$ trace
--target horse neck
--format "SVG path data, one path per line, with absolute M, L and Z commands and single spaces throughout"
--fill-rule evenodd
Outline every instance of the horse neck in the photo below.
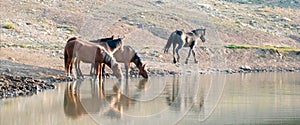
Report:
M 194 30 L 190 31 L 196 36 L 199 37 L 205 35 L 205 29 L 196 29 L 198 30 Z M 200 32 L 199 33 L 199 31 L 200 31 Z
M 112 57 L 113 56 L 111 56 L 106 52 L 104 52 L 105 56 L 104 54 L 104 62 L 103 60 L 104 64 L 105 64 L 111 68 L 114 63 L 115 63 Z
M 138 55 L 137 57 L 137 53 L 135 53 L 131 60 L 131 62 L 133 62 L 137 67 L 141 67 L 142 65 L 142 63 L 139 57 Z
M 111 38 L 103 38 L 95 40 L 90 40 L 90 42 L 97 43 L 103 43 L 113 40 L 113 38 L 109 37 Z

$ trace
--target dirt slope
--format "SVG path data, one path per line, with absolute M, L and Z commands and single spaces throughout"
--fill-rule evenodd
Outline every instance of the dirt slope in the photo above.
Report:
M 190 72 L 210 72 L 219 71 L 232 72 L 239 71 L 241 66 L 246 66 L 252 69 L 263 70 L 300 70 L 300 55 L 298 48 L 300 48 L 300 11 L 299 6 L 295 6 L 289 7 L 283 6 L 277 1 L 262 3 L 256 3 L 236 1 L 232 2 L 208 0 L 199 1 L 193 0 L 185 1 L 181 2 L 168 0 L 140 1 L 128 0 L 130 1 L 114 1 L 110 0 L 96 1 L 86 1 L 80 0 L 74 1 L 68 0 L 60 2 L 52 0 L 47 1 L 15 0 L 8 1 L 0 1 L 0 14 L 5 16 L 0 17 L 1 30 L 0 49 L 0 59 L 25 64 L 59 70 L 63 71 L 63 49 L 67 39 L 74 36 L 78 36 L 87 40 L 114 35 L 124 37 L 124 43 L 131 46 L 136 49 L 152 74 L 159 74 L 179 72 L 183 73 Z M 162 50 L 171 32 L 177 29 L 183 29 L 187 31 L 204 26 L 207 30 L 206 37 L 207 43 L 199 43 L 196 49 L 197 57 L 200 61 L 199 64 L 194 64 L 191 58 L 188 65 L 182 63 L 178 64 L 172 64 L 172 57 L 171 53 L 164 54 Z M 287 52 L 278 52 L 271 49 L 230 49 L 223 46 L 232 44 L 237 45 L 268 46 L 286 47 L 295 48 L 295 51 Z M 186 48 L 181 51 L 182 61 L 185 59 L 188 49 Z M 5 28 L 9 25 L 13 25 L 11 29 Z

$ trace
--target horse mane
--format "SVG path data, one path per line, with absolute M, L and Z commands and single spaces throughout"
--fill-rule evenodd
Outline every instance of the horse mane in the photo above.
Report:
M 195 29 L 190 32 L 193 32 L 191 33 L 198 34 L 198 31 L 203 31 L 203 35 L 205 35 L 205 30 L 207 29 L 203 28 L 199 28 L 201 29 Z
M 141 66 L 142 64 L 140 60 L 141 60 L 139 56 L 138 57 L 137 53 L 135 53 L 131 60 L 132 63 L 133 61 L 136 65 L 137 66 Z M 139 60 L 137 62 L 134 60 Z
M 180 36 L 183 34 L 183 31 L 179 30 L 176 30 L 175 33 Z
M 73 40 L 76 40 L 77 38 L 78 37 L 73 37 L 69 39 L 68 39 L 67 43 Z
M 96 40 L 90 40 L 90 42 L 97 43 L 106 42 L 110 40 L 113 40 L 114 36 L 113 34 L 111 37 L 98 39 Z
M 108 40 L 107 43 L 108 44 L 110 48 L 115 49 L 120 45 L 122 45 L 122 41 L 121 38 L 117 38 L 119 39 L 112 40 Z
M 103 51 L 104 56 L 103 54 L 104 58 L 105 63 L 106 62 L 110 62 L 111 64 L 109 65 L 113 66 L 116 62 L 116 61 L 112 54 L 108 53 L 109 52 L 105 50 L 105 48 L 99 45 L 98 47 L 102 49 Z

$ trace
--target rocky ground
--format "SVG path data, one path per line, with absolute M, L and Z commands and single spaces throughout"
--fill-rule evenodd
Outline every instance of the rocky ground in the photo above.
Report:
M 0 81 L 1 88 L 0 93 L 3 92 L 3 88 L 9 80 L 7 76 L 22 78 L 39 79 L 47 83 L 64 81 L 63 52 L 64 46 L 68 38 L 77 36 L 87 40 L 96 39 L 113 35 L 123 37 L 124 44 L 132 46 L 136 50 L 148 69 L 150 76 L 159 76 L 179 74 L 196 73 L 202 74 L 219 72 L 226 73 L 251 72 L 282 71 L 300 71 L 300 2 L 293 0 L 282 1 L 276 0 L 267 1 L 243 0 L 222 0 L 218 1 L 210 0 L 201 0 L 203 1 L 190 0 L 182 2 L 168 0 L 138 1 L 114 1 L 108 0 L 88 1 L 78 0 L 74 1 L 68 0 L 59 2 L 52 0 L 44 1 L 40 0 L 36 1 L 26 0 L 12 0 L 8 1 L 0 1 L 0 15 L 1 34 L 0 43 L 0 69 L 2 81 Z M 178 63 L 173 65 L 171 52 L 164 54 L 162 50 L 171 32 L 178 29 L 190 30 L 204 26 L 207 30 L 206 37 L 206 43 L 199 43 L 196 48 L 196 54 L 199 64 L 194 64 L 191 57 L 189 64 Z M 188 48 L 184 48 L 180 53 L 182 57 L 181 63 L 183 62 L 188 52 Z M 228 45 L 252 46 L 249 48 L 229 48 Z M 132 66 L 131 76 L 136 76 L 137 70 Z M 86 65 L 83 69 L 90 69 Z

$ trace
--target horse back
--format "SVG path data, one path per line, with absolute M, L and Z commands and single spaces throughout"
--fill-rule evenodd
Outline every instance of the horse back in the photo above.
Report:
M 68 38 L 67 44 L 69 42 L 77 39 L 77 37 L 73 37 L 69 39 Z
M 118 62 L 129 63 L 132 58 L 136 52 L 131 46 L 126 45 L 122 47 L 123 48 L 118 50 L 112 55 L 115 57 Z
M 183 31 L 179 30 L 176 30 L 175 33 L 180 36 L 183 34 Z

